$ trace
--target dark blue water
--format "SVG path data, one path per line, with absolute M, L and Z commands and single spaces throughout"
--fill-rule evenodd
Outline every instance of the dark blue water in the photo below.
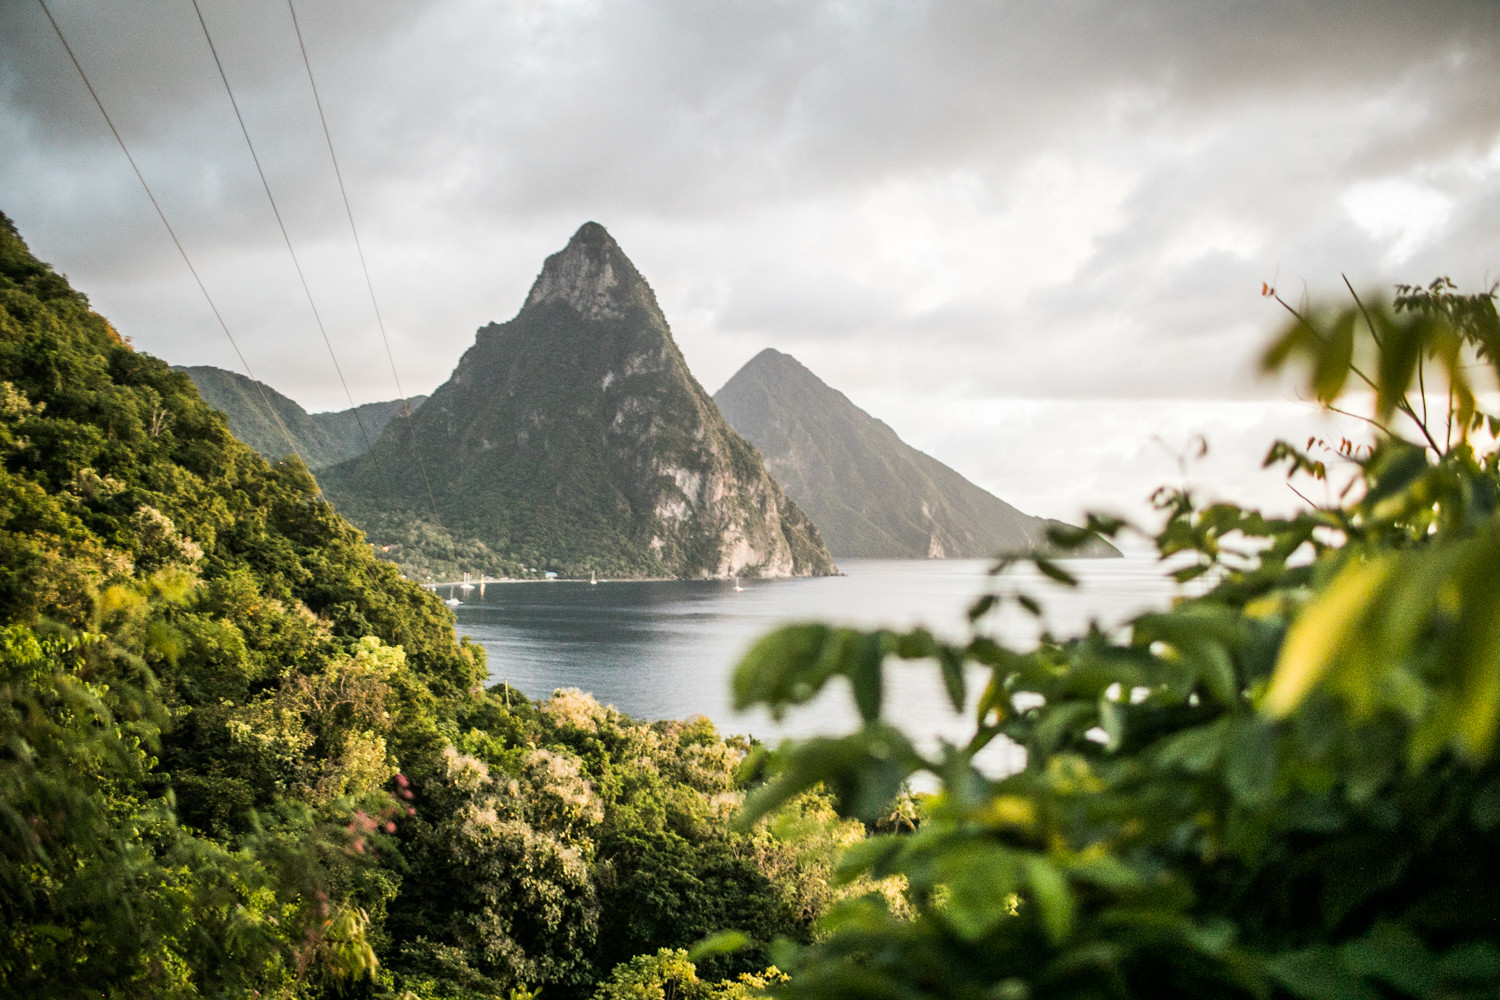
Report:
M 741 591 L 728 581 L 493 583 L 456 596 L 465 603 L 456 609 L 459 633 L 469 635 L 487 649 L 491 682 L 506 682 L 531 697 L 545 697 L 557 688 L 576 687 L 634 716 L 647 719 L 707 715 L 725 732 L 748 732 L 763 738 L 847 730 L 855 717 L 842 687 L 775 724 L 762 713 L 736 713 L 731 709 L 729 682 L 735 664 L 754 640 L 781 623 L 810 619 L 862 626 L 910 627 L 919 623 L 951 639 L 966 636 L 965 608 L 993 582 L 983 560 L 914 561 L 840 560 L 845 576 L 804 580 L 740 581 Z M 1011 583 L 1045 599 L 1050 627 L 1061 634 L 1082 627 L 1093 617 L 1111 626 L 1140 611 L 1165 605 L 1171 591 L 1160 569 L 1150 559 L 1074 560 L 1066 564 L 1084 583 L 1078 591 L 1066 591 L 1026 573 Z M 931 665 L 892 663 L 888 669 L 887 714 L 924 742 L 963 736 L 966 722 L 950 708 Z M 1036 626 L 1019 614 L 1006 614 L 985 624 L 1013 643 L 1024 645 L 1034 637 Z

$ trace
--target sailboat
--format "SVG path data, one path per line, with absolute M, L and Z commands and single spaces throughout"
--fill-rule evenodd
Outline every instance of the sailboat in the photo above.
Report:
M 740 585 L 737 576 L 733 580 L 734 584 L 734 588 L 733 588 L 735 592 L 741 592 L 745 589 Z
M 469 573 L 465 572 L 462 575 L 463 579 L 459 589 L 466 592 L 473 590 L 474 586 L 470 581 Z
M 594 571 L 591 571 L 591 575 L 590 584 L 595 585 L 597 584 L 597 580 Z

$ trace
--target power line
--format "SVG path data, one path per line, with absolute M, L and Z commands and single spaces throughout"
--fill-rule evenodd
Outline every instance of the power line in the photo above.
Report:
M 211 37 L 197 0 L 191 0 L 194 9 L 240 126 L 274 215 L 317 324 L 354 415 L 367 449 L 379 469 L 379 459 L 374 454 L 370 439 L 341 369 L 307 281 L 272 193 L 267 179 L 232 90 L 224 68 Z
M 402 386 L 360 239 L 315 80 L 293 1 L 288 0 L 288 7 L 328 148 L 374 312 L 398 393 L 398 398 L 405 401 L 407 397 Z M 429 498 L 434 518 L 440 524 L 435 498 L 416 437 L 412 411 L 409 405 L 404 407 L 413 454 L 416 458 Z
M 307 463 L 300 454 L 288 430 L 266 395 L 262 383 L 255 379 L 250 364 L 239 347 L 211 296 L 123 139 L 108 113 L 56 20 L 44 0 L 38 1 L 71 61 L 141 184 L 150 201 L 245 370 L 247 375 L 256 386 L 266 408 L 282 432 L 292 453 L 306 467 Z

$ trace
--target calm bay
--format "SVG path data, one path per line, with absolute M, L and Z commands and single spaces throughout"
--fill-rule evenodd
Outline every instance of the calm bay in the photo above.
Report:
M 1043 600 L 1046 626 L 1059 635 L 1068 635 L 1095 619 L 1108 629 L 1143 611 L 1166 607 L 1174 590 L 1154 557 L 1135 555 L 1120 559 L 1072 560 L 1061 563 L 1081 582 L 1077 589 L 1058 587 L 1027 566 L 1015 567 L 996 582 L 987 560 L 841 560 L 842 577 L 738 581 L 701 581 L 494 583 L 465 592 L 450 589 L 464 603 L 456 609 L 459 634 L 470 636 L 487 650 L 491 683 L 504 683 L 532 698 L 544 698 L 557 688 L 576 687 L 631 715 L 646 719 L 708 716 L 725 732 L 750 733 L 762 739 L 844 732 L 855 725 L 855 716 L 842 681 L 778 722 L 761 712 L 734 712 L 729 683 L 739 658 L 759 636 L 788 621 L 820 620 L 853 626 L 906 628 L 921 624 L 947 639 L 967 636 L 965 610 L 990 587 L 1010 594 L 1019 589 Z M 952 709 L 930 664 L 889 662 L 886 672 L 886 714 L 928 747 L 940 738 L 959 739 L 968 731 L 964 719 Z M 990 633 L 1020 648 L 1035 640 L 1038 624 L 1012 605 L 982 623 Z M 990 762 L 995 768 L 1013 767 L 1015 748 L 996 747 Z

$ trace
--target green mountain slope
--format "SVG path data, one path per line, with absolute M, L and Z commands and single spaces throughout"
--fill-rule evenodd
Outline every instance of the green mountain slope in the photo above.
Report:
M 713 396 L 731 426 L 760 448 L 767 467 L 788 493 L 818 524 L 832 552 L 839 556 L 875 558 L 971 558 L 1045 547 L 1047 527 L 1057 523 L 1024 514 L 936 460 L 904 443 L 889 426 L 863 411 L 789 355 L 767 348 L 750 361 Z M 1100 538 L 1079 554 L 1109 557 L 1120 554 Z
M 0 940 L 0 996 L 189 996 L 280 992 L 276 975 L 318 931 L 281 902 L 323 887 L 278 874 L 277 863 L 244 838 L 247 809 L 272 814 L 298 784 L 291 772 L 331 777 L 307 822 L 348 822 L 330 801 L 345 794 L 376 801 L 398 765 L 432 774 L 434 752 L 390 725 L 395 707 L 365 739 L 328 713 L 270 713 L 278 698 L 325 675 L 346 677 L 357 652 L 383 658 L 387 688 L 400 688 L 407 705 L 466 704 L 485 675 L 483 650 L 455 639 L 452 616 L 438 600 L 374 557 L 364 539 L 324 501 L 300 462 L 270 464 L 230 435 L 224 417 L 203 402 L 189 379 L 159 359 L 133 350 L 63 277 L 32 256 L 10 220 L 0 213 L 0 734 Z M 285 930 L 236 922 L 256 892 L 290 920 Z M 322 895 L 334 912 L 386 904 L 345 881 Z M 315 884 L 331 874 L 317 861 L 300 871 Z M 299 847 L 288 833 L 276 848 L 289 858 Z M 246 940 L 246 949 L 224 949 L 224 940 Z
M 378 542 L 403 546 L 396 554 L 410 572 L 428 564 L 491 574 L 554 569 L 566 575 L 713 577 L 816 575 L 836 571 L 816 528 L 767 473 L 756 450 L 731 428 L 690 372 L 649 286 L 604 228 L 591 222 L 578 230 L 565 249 L 547 259 L 519 314 L 507 323 L 484 326 L 450 378 L 413 417 L 412 429 L 388 427 L 371 454 L 327 469 L 319 477 L 328 495 Z M 441 547 L 450 539 L 463 555 L 445 555 Z M 434 502 L 442 529 L 430 522 Z
M 287 433 L 291 438 L 296 450 L 311 469 L 320 469 L 364 453 L 390 420 L 402 412 L 403 406 L 420 407 L 426 396 L 370 403 L 342 411 L 308 414 L 299 404 L 268 386 L 240 374 L 211 366 L 175 367 L 189 377 L 205 401 L 227 416 L 232 434 L 271 461 L 288 455 Z M 286 429 L 286 435 L 266 408 L 268 401 Z
M 0 999 L 277 997 L 283 1000 L 368 1000 L 373 997 L 586 1000 L 632 955 L 668 956 L 727 926 L 742 928 L 757 944 L 701 963 L 687 995 L 747 999 L 744 983 L 711 982 L 765 969 L 771 940 L 808 941 L 831 900 L 834 851 L 864 837 L 864 825 L 838 822 L 829 795 L 803 796 L 794 828 L 819 830 L 816 841 L 730 827 L 731 806 L 748 791 L 748 740 L 721 737 L 709 721 L 641 723 L 570 689 L 535 705 L 509 688 L 484 690 L 484 650 L 455 636 L 453 614 L 372 552 L 362 536 L 323 499 L 298 461 L 268 463 L 236 438 L 184 374 L 129 346 L 63 277 L 32 256 L 9 219 L 0 213 L 0 943 Z

